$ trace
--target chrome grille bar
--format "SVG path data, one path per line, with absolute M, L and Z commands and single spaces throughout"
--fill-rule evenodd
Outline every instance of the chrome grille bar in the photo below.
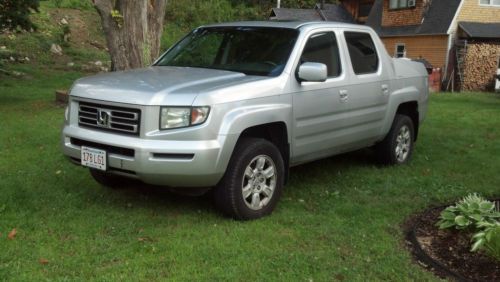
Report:
M 96 104 L 84 102 L 79 102 L 79 108 L 78 121 L 80 126 L 96 128 L 97 129 L 107 131 L 114 131 L 134 135 L 139 135 L 140 131 L 140 119 L 141 111 L 138 109 Z

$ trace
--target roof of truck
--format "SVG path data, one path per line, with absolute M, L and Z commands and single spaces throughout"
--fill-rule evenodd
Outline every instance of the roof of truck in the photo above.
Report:
M 274 21 L 247 21 L 235 22 L 221 23 L 202 26 L 205 27 L 236 27 L 240 26 L 249 27 L 262 27 L 283 28 L 298 29 L 305 26 L 310 27 L 324 27 L 347 28 L 353 28 L 371 30 L 371 28 L 363 25 L 351 24 L 344 23 L 340 22 L 322 21 L 315 22 L 313 21 Z

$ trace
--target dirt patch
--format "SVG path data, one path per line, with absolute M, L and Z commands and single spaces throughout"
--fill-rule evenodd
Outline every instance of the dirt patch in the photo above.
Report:
M 67 23 L 70 29 L 69 44 L 75 48 L 86 48 L 102 50 L 106 50 L 106 45 L 104 37 L 102 35 L 102 30 L 100 20 L 97 14 L 86 11 L 82 11 L 74 9 L 54 9 L 50 11 L 50 15 L 55 23 L 62 26 L 63 18 Z
M 439 214 L 445 208 L 443 207 L 429 209 L 410 218 L 404 225 L 405 232 L 407 235 L 407 245 L 419 264 L 443 278 L 451 278 L 468 281 L 500 281 L 500 263 L 494 259 L 481 252 L 470 252 L 472 234 L 470 233 L 453 229 L 440 230 L 435 224 L 438 220 Z

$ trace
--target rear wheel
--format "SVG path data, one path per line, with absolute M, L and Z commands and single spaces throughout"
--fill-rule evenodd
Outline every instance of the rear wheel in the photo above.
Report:
M 107 173 L 106 172 L 94 169 L 90 169 L 90 173 L 94 179 L 95 181 L 104 186 L 112 188 L 117 188 L 122 187 L 124 183 L 122 178 L 118 176 Z
M 284 163 L 280 152 L 276 146 L 267 140 L 255 138 L 245 138 L 238 143 L 234 151 L 224 177 L 216 187 L 214 191 L 214 198 L 216 206 L 224 213 L 236 219 L 243 220 L 257 219 L 271 213 L 275 208 L 282 192 L 284 180 Z
M 384 164 L 394 165 L 407 163 L 411 158 L 413 152 L 414 142 L 414 125 L 412 119 L 405 115 L 397 114 L 393 122 L 391 129 L 383 141 L 377 144 L 376 148 L 379 161 Z

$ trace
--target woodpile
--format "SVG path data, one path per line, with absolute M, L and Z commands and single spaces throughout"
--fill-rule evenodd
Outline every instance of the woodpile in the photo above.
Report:
M 500 43 L 469 43 L 467 46 L 467 51 L 464 68 L 464 78 L 462 87 L 462 91 L 492 91 L 494 88 L 495 78 L 494 76 L 498 67 L 498 61 L 500 57 Z

